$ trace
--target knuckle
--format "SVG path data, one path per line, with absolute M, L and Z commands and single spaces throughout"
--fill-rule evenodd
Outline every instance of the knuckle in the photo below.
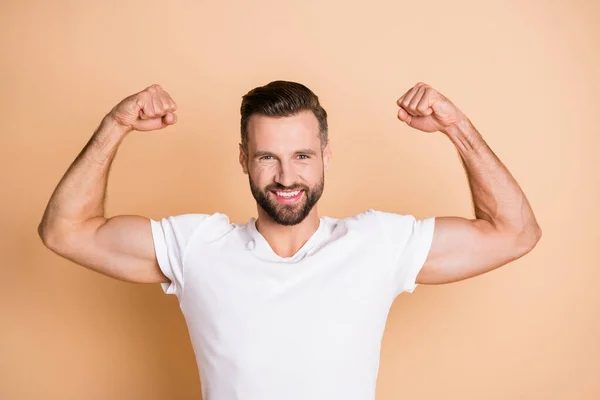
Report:
M 140 93 L 140 94 L 135 101 L 138 107 L 145 109 L 147 108 L 148 100 L 148 95 L 147 97 L 146 93 Z

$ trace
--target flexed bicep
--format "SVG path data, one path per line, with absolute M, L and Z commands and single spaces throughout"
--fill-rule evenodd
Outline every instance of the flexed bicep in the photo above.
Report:
M 518 234 L 497 229 L 490 223 L 484 220 L 478 219 L 473 220 L 460 217 L 437 217 L 434 232 L 431 248 L 424 264 L 417 277 L 417 283 L 424 284 L 436 284 L 447 283 L 461 280 L 485 273 L 519 258 L 532 249 L 521 244 Z

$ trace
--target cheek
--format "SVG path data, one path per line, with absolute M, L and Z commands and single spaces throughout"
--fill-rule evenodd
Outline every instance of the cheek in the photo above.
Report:
M 311 166 L 306 168 L 304 172 L 306 179 L 311 181 L 311 182 L 315 183 L 321 180 L 323 173 L 323 169 L 322 165 L 317 165 L 319 166 Z
M 270 168 L 263 166 L 257 166 L 249 168 L 249 173 L 253 181 L 256 185 L 260 187 L 264 187 L 272 181 L 273 177 L 273 172 Z
M 298 182 L 302 182 L 310 186 L 313 186 L 320 182 L 322 175 L 322 169 L 320 165 L 299 165 L 296 171 L 297 178 Z

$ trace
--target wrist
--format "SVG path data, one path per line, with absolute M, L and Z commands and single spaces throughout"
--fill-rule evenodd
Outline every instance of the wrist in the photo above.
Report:
M 455 123 L 444 128 L 442 132 L 451 138 L 456 137 L 472 137 L 478 135 L 478 133 L 473 125 L 469 119 L 465 115 Z
M 104 161 L 112 156 L 129 131 L 132 131 L 118 123 L 111 115 L 107 114 L 102 120 L 89 142 L 88 146 L 96 150 L 91 152 L 87 155 L 99 161 Z
M 459 150 L 463 152 L 468 151 L 478 151 L 485 143 L 481 135 L 467 117 L 465 117 L 443 130 L 443 132 Z
M 120 124 L 109 112 L 103 119 L 101 123 L 101 129 L 110 132 L 111 136 L 113 134 L 122 138 L 134 129 Z

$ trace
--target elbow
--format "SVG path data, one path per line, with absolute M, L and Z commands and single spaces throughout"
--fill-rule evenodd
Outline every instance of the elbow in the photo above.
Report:
M 48 246 L 48 244 L 50 236 L 48 230 L 45 225 L 43 221 L 38 225 L 37 230 L 38 236 L 39 236 L 42 242 L 45 246 Z
M 94 234 L 98 224 L 87 224 L 83 225 L 78 223 L 68 222 L 57 223 L 55 222 L 49 223 L 43 220 L 38 226 L 37 230 L 40 238 L 45 247 L 58 254 L 63 256 L 71 252 L 82 244 L 82 239 Z
M 50 227 L 43 222 L 38 225 L 37 231 L 43 245 L 54 252 L 59 253 L 60 249 L 64 246 L 64 235 L 59 234 L 57 230 Z
M 43 222 L 38 225 L 37 231 L 40 238 L 45 247 L 52 249 L 56 247 L 56 241 L 57 243 L 56 235 L 51 233 L 51 231 L 47 228 Z
M 525 255 L 532 251 L 540 240 L 542 236 L 542 231 L 540 226 L 536 223 L 535 223 L 521 230 L 516 236 L 516 241 L 515 246 L 517 253 L 517 258 Z

